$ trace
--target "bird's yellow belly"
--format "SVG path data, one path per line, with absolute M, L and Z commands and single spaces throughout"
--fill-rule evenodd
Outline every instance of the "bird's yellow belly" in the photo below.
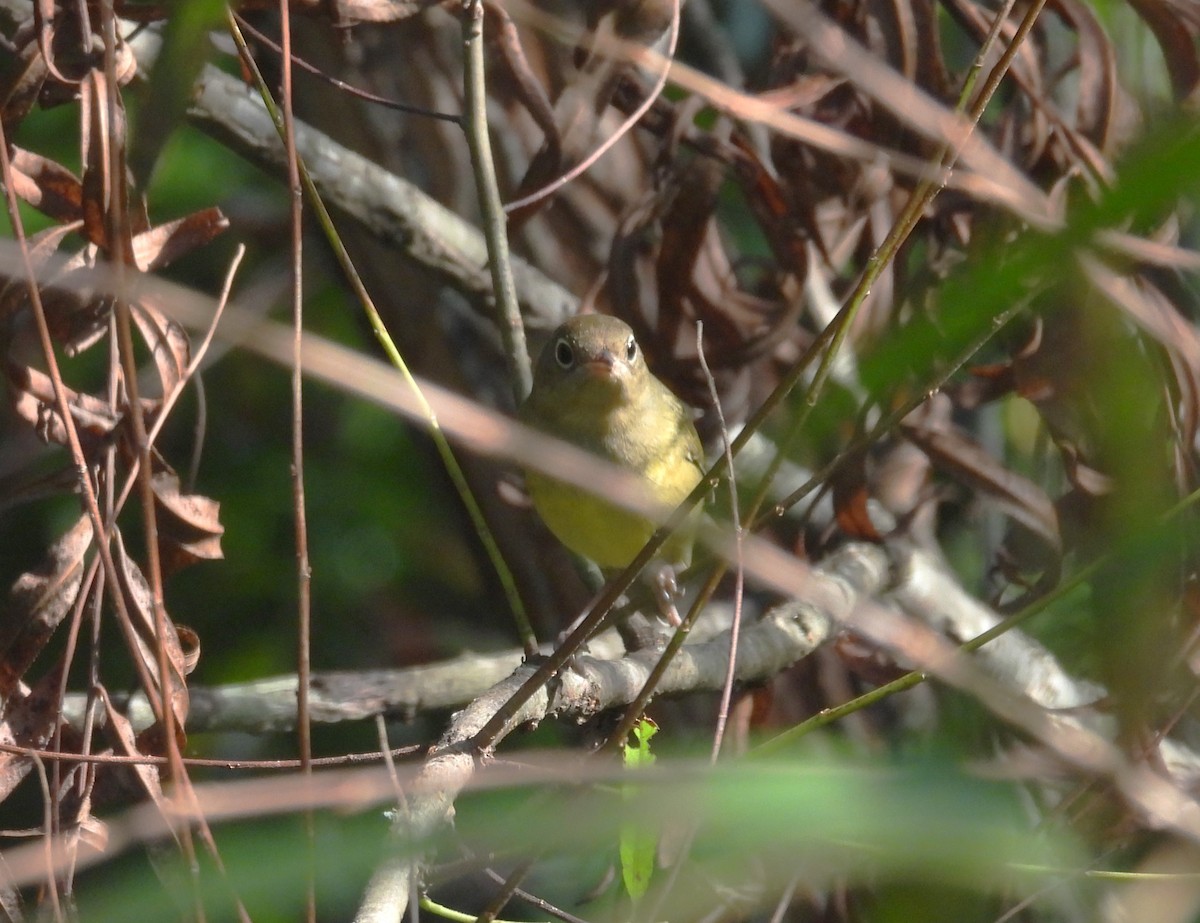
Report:
M 652 521 L 614 506 L 601 498 L 572 486 L 531 471 L 526 474 L 529 492 L 540 515 L 557 538 L 573 551 L 592 560 L 604 570 L 626 567 L 652 536 L 656 527 Z M 695 526 L 685 525 L 664 544 L 659 556 L 672 563 L 688 563 Z M 674 507 L 684 499 L 699 480 L 699 471 L 664 491 L 661 485 L 654 491 L 662 502 Z

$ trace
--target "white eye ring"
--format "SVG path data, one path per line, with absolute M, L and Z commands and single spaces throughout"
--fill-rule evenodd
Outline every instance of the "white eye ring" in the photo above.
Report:
M 631 336 L 628 340 L 626 346 L 626 360 L 632 362 L 636 359 L 638 352 L 638 346 L 636 340 Z
M 564 338 L 559 338 L 556 342 L 554 348 L 554 356 L 557 363 L 561 368 L 566 369 L 572 368 L 575 362 L 575 354 L 572 346 L 568 339 Z

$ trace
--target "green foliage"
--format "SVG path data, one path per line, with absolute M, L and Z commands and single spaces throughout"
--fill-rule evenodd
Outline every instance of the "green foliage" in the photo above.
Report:
M 611 854 L 611 844 L 626 828 L 629 815 L 644 829 L 658 830 L 672 861 L 683 860 L 674 888 L 656 878 L 639 903 L 666 919 L 690 919 L 725 886 L 735 888 L 750 882 L 766 901 L 794 881 L 817 891 L 839 880 L 852 886 L 886 881 L 916 889 L 931 887 L 961 889 L 979 907 L 987 907 L 994 895 L 1033 895 L 1053 869 L 1079 867 L 1080 847 L 1062 832 L 1039 831 L 1027 826 L 1016 794 L 1006 785 L 978 781 L 944 757 L 880 762 L 802 757 L 766 763 L 746 762 L 714 768 L 660 756 L 654 768 L 640 773 L 636 789 L 577 788 L 560 794 L 497 792 L 467 796 L 459 805 L 458 832 L 476 854 L 527 848 L 555 858 L 553 878 L 529 886 L 550 899 L 574 907 L 593 879 L 598 858 Z M 620 915 L 619 903 L 610 893 L 597 904 L 578 911 L 586 918 L 607 919 L 603 906 Z
M 456 841 L 472 855 L 545 854 L 556 857 L 557 882 L 536 882 L 537 889 L 565 907 L 579 907 L 591 879 L 635 816 L 640 828 L 670 831 L 674 850 L 689 845 L 681 886 L 667 893 L 652 886 L 641 902 L 654 901 L 665 919 L 684 918 L 699 911 L 724 886 L 751 879 L 764 897 L 794 881 L 817 890 L 837 880 L 855 887 L 881 883 L 914 896 L 951 890 L 958 895 L 955 905 L 975 918 L 998 897 L 1035 896 L 1055 869 L 1081 867 L 1079 847 L 1063 834 L 1030 828 L 1010 787 L 971 778 L 949 761 L 875 762 L 800 758 L 763 764 L 751 762 L 711 769 L 702 763 L 663 759 L 639 772 L 639 783 L 615 788 L 571 786 L 556 792 L 504 788 L 467 795 L 461 800 Z M 303 905 L 309 862 L 298 818 L 258 818 L 215 826 L 226 874 L 202 861 L 194 878 L 169 849 L 149 864 L 134 855 L 79 879 L 77 895 L 82 920 L 162 919 L 161 881 L 169 883 L 175 906 L 185 914 L 198 893 L 209 921 L 235 920 L 235 893 L 258 923 L 295 919 Z M 317 815 L 315 852 L 316 886 L 323 903 L 336 918 L 359 890 L 380 849 L 378 812 L 350 816 L 322 812 Z M 604 920 L 602 903 L 578 911 L 590 919 Z
M 635 904 L 642 898 L 649 886 L 654 869 L 658 836 L 653 828 L 648 828 L 637 815 L 633 815 L 620 834 L 620 860 L 622 879 L 626 892 Z M 644 718 L 632 729 L 633 743 L 626 743 L 623 748 L 623 759 L 627 770 L 643 769 L 653 765 L 657 757 L 650 751 L 650 741 L 658 729 L 653 722 Z M 631 802 L 637 800 L 637 789 L 626 783 L 622 788 L 624 798 Z

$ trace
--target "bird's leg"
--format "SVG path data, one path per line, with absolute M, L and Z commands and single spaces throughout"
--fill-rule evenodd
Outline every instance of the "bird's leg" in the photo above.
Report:
M 681 621 L 675 602 L 682 595 L 677 582 L 674 568 L 669 564 L 663 563 L 651 574 L 651 583 L 659 613 L 673 627 L 680 627 Z

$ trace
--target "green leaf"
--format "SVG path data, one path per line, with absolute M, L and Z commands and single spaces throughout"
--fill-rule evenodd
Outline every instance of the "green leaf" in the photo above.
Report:
M 658 835 L 654 827 L 649 827 L 642 817 L 623 823 L 619 839 L 619 851 L 623 885 L 631 899 L 636 902 L 645 894 L 653 873 L 658 839 Z M 650 748 L 649 742 L 659 729 L 651 719 L 644 718 L 631 730 L 634 742 L 625 744 L 623 750 L 624 763 L 627 769 L 647 768 L 655 762 L 655 757 Z M 626 785 L 621 788 L 626 805 L 632 804 L 637 796 L 637 787 Z

